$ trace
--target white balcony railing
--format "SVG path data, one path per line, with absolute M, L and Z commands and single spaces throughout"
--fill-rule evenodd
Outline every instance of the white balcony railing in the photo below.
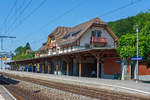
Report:
M 87 48 L 84 46 L 75 46 L 73 47 L 71 48 L 73 49 L 69 48 L 70 49 L 65 49 L 64 51 L 61 49 L 57 50 L 59 51 L 55 51 L 49 50 L 50 51 L 46 54 L 40 54 L 40 57 L 44 56 L 53 55 L 60 54 L 64 54 L 68 53 L 82 50 L 86 50 Z M 111 46 L 112 47 L 109 46 L 107 47 L 88 47 L 91 48 L 97 48 L 95 49 L 100 48 L 115 48 Z

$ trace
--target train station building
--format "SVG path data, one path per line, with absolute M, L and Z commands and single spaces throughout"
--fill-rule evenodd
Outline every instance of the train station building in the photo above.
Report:
M 121 75 L 121 64 L 115 62 L 120 60 L 115 48 L 116 48 L 116 44 L 118 39 L 117 37 L 108 26 L 105 22 L 98 18 L 94 18 L 94 19 L 88 21 L 80 24 L 73 27 L 61 27 L 63 26 L 58 27 L 52 31 L 48 37 L 48 40 L 42 46 L 38 51 L 40 52 L 36 54 L 35 53 L 35 57 L 31 59 L 27 59 L 18 61 L 14 61 L 7 63 L 12 66 L 12 69 L 15 69 L 17 67 L 13 67 L 17 64 L 23 71 L 28 71 L 46 73 L 54 74 L 59 75 L 68 75 L 73 76 L 88 77 L 109 78 L 113 79 L 115 74 L 120 73 Z

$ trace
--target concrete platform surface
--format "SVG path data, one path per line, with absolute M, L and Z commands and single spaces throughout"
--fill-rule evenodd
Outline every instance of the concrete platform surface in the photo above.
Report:
M 18 100 L 11 94 L 10 93 L 4 86 L 0 85 L 0 100 Z
M 106 79 L 102 79 L 82 77 L 67 76 L 63 75 L 56 75 L 40 73 L 25 72 L 13 71 L 5 70 L 1 70 L 0 72 L 8 73 L 11 74 L 18 75 L 22 77 L 28 77 L 40 79 L 46 80 L 53 81 L 61 82 L 71 84 L 87 86 L 95 88 L 103 89 L 107 89 L 119 92 L 130 93 L 137 95 L 141 95 L 150 96 L 150 83 L 146 83 L 140 82 L 136 83 L 135 81 L 129 80 L 116 80 Z

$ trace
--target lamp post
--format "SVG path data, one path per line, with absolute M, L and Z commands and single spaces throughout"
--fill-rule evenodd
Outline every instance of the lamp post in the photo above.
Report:
M 136 82 L 137 84 L 139 79 L 138 72 L 138 51 L 139 39 L 138 34 L 139 36 L 139 32 L 138 28 L 136 29 L 137 35 L 137 60 L 136 64 L 137 62 L 136 71 Z

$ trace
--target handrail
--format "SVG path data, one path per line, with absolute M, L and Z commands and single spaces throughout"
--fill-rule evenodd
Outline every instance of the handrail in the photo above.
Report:
M 94 42 L 103 43 L 107 43 L 107 38 L 95 37 L 91 37 L 91 42 L 93 43 Z

